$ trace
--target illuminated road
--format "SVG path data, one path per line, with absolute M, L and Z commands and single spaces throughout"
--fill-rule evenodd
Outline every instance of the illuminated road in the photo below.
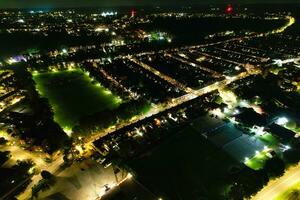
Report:
M 202 52 L 198 52 L 201 54 L 207 57 L 210 57 L 218 60 L 225 61 L 229 63 L 236 64 L 234 65 L 240 66 L 244 66 L 245 64 L 238 63 L 238 62 L 222 58 L 222 57 L 212 55 L 207 53 Z
M 148 71 L 149 71 L 164 80 L 181 90 L 187 92 L 185 93 L 190 93 L 194 91 L 190 88 L 186 86 L 172 78 L 164 74 L 152 67 L 142 62 L 135 58 L 132 58 L 132 57 L 128 59 L 133 62 L 142 67 Z
M 256 56 L 249 54 L 247 54 L 239 52 L 232 50 L 230 50 L 222 48 L 215 47 L 215 49 L 225 52 L 230 53 L 232 53 L 244 56 L 253 58 L 258 59 L 262 62 L 265 62 L 269 60 L 271 58 L 259 57 L 261 56 Z
M 172 58 L 176 60 L 189 65 L 193 67 L 196 67 L 204 71 L 208 72 L 213 76 L 211 77 L 218 78 L 223 77 L 221 76 L 223 75 L 215 71 L 208 68 L 202 66 L 193 62 L 186 60 L 186 58 L 181 58 L 181 55 L 177 56 L 170 54 L 169 55 L 168 53 L 164 55 Z
M 20 160 L 32 160 L 35 164 L 35 166 L 37 169 L 44 168 L 48 165 L 47 164 L 44 160 L 43 158 L 45 158 L 45 154 L 41 153 L 38 153 L 27 151 L 17 145 L 10 145 L 12 146 L 4 145 L 6 146 L 0 145 L 1 152 L 2 151 L 9 151 L 11 156 L 7 162 L 2 166 L 7 167 L 11 167 L 16 164 L 17 161 Z
M 8 142 L 5 144 L 0 146 L 1 151 L 9 151 L 11 156 L 8 161 L 4 163 L 3 167 L 10 167 L 14 165 L 15 165 L 18 160 L 20 161 L 29 160 L 33 161 L 36 169 L 45 168 L 47 165 L 47 161 L 46 163 L 44 159 L 47 157 L 47 154 L 43 152 L 37 150 L 33 151 L 27 150 L 20 145 L 20 140 L 14 137 L 13 137 L 5 131 L 1 131 L 1 129 L 5 129 L 2 127 L 0 128 L 0 137 L 4 137 Z
M 160 104 L 158 104 L 151 108 L 150 111 L 145 114 L 134 117 L 129 120 L 120 123 L 116 125 L 102 131 L 94 134 L 89 137 L 85 138 L 87 145 L 92 145 L 92 141 L 93 142 L 98 139 L 114 132 L 120 129 L 152 116 L 169 109 L 180 105 L 184 103 L 223 87 L 237 80 L 245 78 L 253 73 L 259 73 L 259 71 L 254 71 L 250 73 L 244 72 L 236 76 L 228 78 L 205 87 L 198 90 L 192 90 L 187 94 L 182 96 Z M 40 167 L 40 170 L 46 170 L 55 175 L 59 174 L 60 166 L 64 163 L 62 155 L 59 155 L 53 162 L 48 164 L 43 167 Z M 29 184 L 24 192 L 18 196 L 18 199 L 22 200 L 30 199 L 32 192 L 31 188 L 39 182 L 42 178 L 39 174 L 32 177 L 32 182 Z M 12 192 L 23 185 L 25 181 L 20 184 L 11 191 L 7 193 L 4 197 L 6 197 Z
M 122 90 L 127 92 L 130 96 L 131 99 L 134 99 L 136 96 L 136 94 L 132 92 L 125 87 L 117 81 L 110 75 L 108 73 L 107 74 L 105 70 L 101 69 L 99 71 L 103 74 L 105 78 L 112 82 L 118 87 L 122 89 Z
M 281 177 L 271 181 L 257 194 L 251 199 L 253 200 L 272 200 L 276 199 L 276 197 L 284 192 L 294 185 L 300 182 L 300 164 L 296 165 L 298 166 L 292 168 L 285 172 L 285 174 Z
M 284 32 L 287 28 L 293 25 L 296 21 L 296 19 L 294 17 L 290 16 L 286 16 L 285 18 L 287 21 L 287 23 L 283 26 L 275 30 L 274 30 L 270 33 L 268 34 L 275 34 Z
M 292 63 L 296 63 L 300 61 L 300 57 L 296 57 L 298 58 L 292 58 L 284 60 L 279 59 L 275 59 L 273 60 L 275 65 L 282 66 L 283 64 Z
M 46 170 L 53 174 L 54 174 L 60 171 L 59 170 L 60 166 L 63 162 L 62 156 L 56 156 L 56 160 L 54 157 L 54 160 L 50 163 L 45 162 L 43 159 L 47 157 L 45 153 L 41 152 L 33 152 L 23 149 L 15 138 L 11 137 L 5 137 L 10 140 L 11 145 L 0 145 L 0 149 L 4 151 L 10 151 L 10 155 L 13 156 L 2 166 L 6 167 L 10 167 L 14 165 L 15 165 L 17 160 L 32 160 L 38 173 L 42 171 L 42 170 Z M 33 177 L 30 177 L 26 179 L 17 185 L 11 190 L 1 197 L 0 198 L 0 199 L 4 199 L 8 198 L 11 193 L 12 193 L 24 184 L 29 180 L 32 179 L 31 183 L 28 186 L 24 193 L 21 194 L 19 199 L 28 199 L 31 195 L 31 189 L 41 178 L 42 177 L 38 174 L 39 175 L 33 175 Z
M 221 41 L 205 44 L 196 45 L 190 46 L 186 46 L 178 48 L 170 49 L 170 51 L 176 51 L 183 50 L 194 49 L 212 46 L 227 43 L 237 41 L 241 41 L 247 39 L 255 38 L 264 37 L 271 34 L 276 34 L 284 32 L 287 28 L 293 25 L 296 21 L 294 17 L 290 16 L 286 16 L 285 18 L 287 21 L 287 23 L 283 26 L 279 28 L 266 33 L 255 34 L 250 36 L 245 36 L 237 38 L 233 38 Z M 135 54 L 135 56 L 139 56 L 148 55 L 159 53 L 166 53 L 166 51 L 164 50 L 160 50 L 156 52 L 155 51 L 138 53 L 139 54 Z M 253 47 L 246 46 L 238 44 L 236 45 L 241 46 L 245 48 L 257 50 L 261 51 L 263 50 Z M 134 55 L 128 55 L 130 56 L 116 56 L 115 58 L 117 59 L 128 58 Z
M 30 199 L 30 198 L 32 194 L 32 187 L 38 183 L 42 178 L 40 174 L 33 176 L 31 183 L 27 186 L 25 191 L 19 195 L 17 199 L 21 200 L 25 200 Z M 40 169 L 42 170 L 46 170 L 52 174 L 54 175 L 58 175 L 61 172 L 60 167 L 64 162 L 62 156 L 58 156 L 56 159 L 44 168 Z
M 158 104 L 151 108 L 150 111 L 145 114 L 140 115 L 132 118 L 130 120 L 124 121 L 116 125 L 104 130 L 94 134 L 89 137 L 85 138 L 86 142 L 91 144 L 93 142 L 98 139 L 114 132 L 120 129 L 130 125 L 147 118 L 170 109 L 201 96 L 211 92 L 218 89 L 222 88 L 227 85 L 233 82 L 247 77 L 252 74 L 256 74 L 260 72 L 261 71 L 252 71 L 252 73 L 244 72 L 243 72 L 236 76 L 231 77 L 221 81 L 217 82 L 205 87 L 198 90 L 194 90 L 194 91 L 190 93 L 177 98 L 173 98 L 173 99 L 169 101 L 164 103 Z

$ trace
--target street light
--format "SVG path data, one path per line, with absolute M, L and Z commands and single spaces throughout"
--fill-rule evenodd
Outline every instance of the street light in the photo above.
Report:
M 288 150 L 292 148 L 288 145 L 284 145 L 284 147 L 283 151 L 287 151 Z
M 66 49 L 62 49 L 62 51 L 64 54 L 68 53 L 68 50 Z
M 285 117 L 281 117 L 277 119 L 276 122 L 278 125 L 284 125 L 289 122 L 287 118 Z
M 264 127 L 253 126 L 251 129 L 251 131 L 255 133 L 255 134 L 259 136 L 264 135 L 265 131 L 264 133 Z
M 127 176 L 128 179 L 130 179 L 134 176 L 130 173 L 128 173 Z

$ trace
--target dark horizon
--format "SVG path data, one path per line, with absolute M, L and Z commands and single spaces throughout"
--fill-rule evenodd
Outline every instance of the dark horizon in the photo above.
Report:
M 148 6 L 190 6 L 217 5 L 226 4 L 230 3 L 235 4 L 249 5 L 254 4 L 300 4 L 299 0 L 266 0 L 262 2 L 261 0 L 212 0 L 202 1 L 190 0 L 186 1 L 182 0 L 166 0 L 162 2 L 161 0 L 146 0 L 141 3 L 141 1 L 133 0 L 105 0 L 100 2 L 96 0 L 82 1 L 84 0 L 72 0 L 74 1 L 66 0 L 59 0 L 61 1 L 53 0 L 26 0 L 26 2 L 22 0 L 12 0 L 8 1 L 0 1 L 0 9 L 8 9 L 12 8 L 14 9 L 41 8 L 45 8 L 49 9 L 54 8 L 79 8 L 100 7 L 98 8 L 105 7 L 120 7 L 133 6 L 137 7 Z

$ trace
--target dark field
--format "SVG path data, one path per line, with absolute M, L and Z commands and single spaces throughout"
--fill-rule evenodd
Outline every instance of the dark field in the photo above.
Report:
M 130 167 L 135 171 L 137 180 L 138 180 L 156 194 L 164 199 L 173 200 L 210 199 L 223 199 L 222 195 L 229 183 L 228 184 L 229 171 L 232 166 L 239 165 L 233 159 L 223 152 L 207 141 L 198 133 L 190 127 L 188 127 L 175 135 L 169 140 L 155 149 L 149 154 L 139 159 L 130 162 Z

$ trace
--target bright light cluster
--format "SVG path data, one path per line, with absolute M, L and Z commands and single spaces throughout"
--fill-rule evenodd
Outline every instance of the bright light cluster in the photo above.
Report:
M 104 17 L 109 16 L 117 15 L 119 13 L 115 12 L 102 12 L 101 15 L 102 16 Z
M 281 117 L 276 120 L 276 124 L 280 125 L 284 125 L 288 123 L 290 121 L 285 117 Z

